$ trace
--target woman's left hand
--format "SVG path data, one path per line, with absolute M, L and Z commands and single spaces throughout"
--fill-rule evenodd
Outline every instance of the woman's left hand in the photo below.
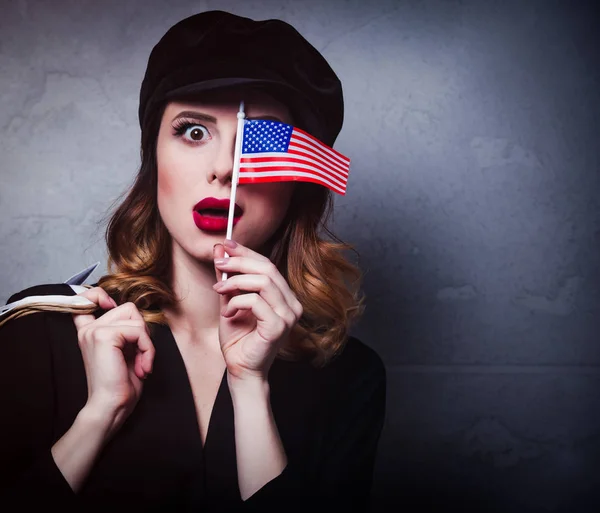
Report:
M 221 313 L 219 325 L 219 339 L 229 375 L 240 380 L 257 378 L 261 380 L 267 379 L 269 369 L 279 349 L 302 314 L 302 306 L 274 264 L 266 257 L 239 244 L 229 245 L 231 241 L 227 240 L 225 248 L 222 244 L 215 245 L 214 252 L 217 282 L 213 287 L 221 296 Z M 229 277 L 221 282 L 222 272 L 227 272 Z M 230 258 L 223 259 L 226 250 Z M 238 273 L 232 277 L 230 273 Z

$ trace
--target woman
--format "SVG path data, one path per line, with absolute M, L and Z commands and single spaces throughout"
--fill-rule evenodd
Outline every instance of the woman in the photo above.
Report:
M 107 231 L 110 273 L 82 294 L 99 307 L 94 314 L 43 312 L 9 321 L 0 330 L 0 395 L 3 413 L 0 455 L 2 499 L 19 502 L 21 509 L 52 505 L 79 511 L 133 510 L 180 511 L 364 511 L 367 507 L 376 447 L 384 418 L 385 374 L 381 359 L 371 349 L 348 335 L 348 326 L 361 310 L 356 270 L 340 253 L 348 246 L 321 238 L 331 204 L 330 191 L 312 183 L 281 182 L 238 186 L 233 240 L 224 240 L 222 217 L 230 194 L 238 105 L 243 99 L 248 118 L 275 120 L 300 127 L 331 146 L 342 125 L 343 105 L 340 81 L 321 55 L 289 25 L 279 20 L 255 21 L 216 10 L 192 16 L 173 26 L 152 50 L 141 90 L 139 115 L 142 132 L 142 165 L 134 186 L 112 216 Z M 43 294 L 75 294 L 67 285 L 46 285 L 26 289 L 8 300 Z

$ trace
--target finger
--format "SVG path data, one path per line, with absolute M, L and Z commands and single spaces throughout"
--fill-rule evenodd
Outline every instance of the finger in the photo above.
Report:
M 99 287 L 94 287 L 79 294 L 78 295 L 85 297 L 95 303 L 103 309 L 108 310 L 117 307 L 117 303 L 113 300 L 103 288 Z
M 117 307 L 116 302 L 110 297 L 106 291 L 100 287 L 94 287 L 87 290 L 82 293 L 78 294 L 97 304 L 99 307 L 105 310 L 109 310 Z M 73 318 L 76 328 L 78 331 L 84 326 L 96 320 L 95 316 L 91 314 L 73 314 Z
M 147 332 L 144 326 L 133 321 L 123 321 L 110 325 L 96 326 L 89 336 L 84 338 L 83 342 L 94 347 L 106 344 L 114 346 L 122 349 L 127 343 L 137 343 L 139 336 L 148 336 Z
M 78 332 L 84 327 L 89 324 L 93 323 L 97 319 L 95 319 L 94 315 L 88 314 L 77 314 L 73 313 L 72 316 L 76 329 Z
M 253 258 L 260 261 L 270 262 L 270 260 L 265 256 L 244 246 L 241 244 L 229 239 L 225 239 L 224 244 L 226 252 L 231 256 L 243 256 Z
M 249 257 L 231 256 L 228 258 L 223 258 L 215 259 L 215 265 L 219 270 L 228 272 L 232 271 L 241 274 L 259 274 L 272 275 L 279 274 L 278 270 L 275 267 L 269 260 L 259 260 Z
M 224 282 L 217 282 L 213 288 L 220 294 L 231 294 L 235 292 L 243 293 L 252 292 L 256 292 L 260 295 L 279 317 L 281 317 L 289 326 L 293 325 L 297 320 L 295 313 L 287 302 L 285 297 L 281 291 L 269 276 L 265 275 L 258 275 L 245 274 L 233 276 Z
M 95 334 L 93 344 L 101 343 L 105 340 L 112 345 L 122 350 L 129 365 L 133 364 L 133 368 L 134 372 L 140 379 L 144 379 L 152 370 L 155 353 L 155 349 L 144 321 L 130 320 L 123 320 L 107 326 L 101 326 Z
M 218 261 L 220 262 L 215 261 L 215 266 L 224 271 L 230 272 L 231 271 L 241 274 L 260 274 L 269 276 L 278 287 L 286 299 L 286 301 L 290 307 L 299 318 L 302 314 L 302 306 L 277 268 L 270 260 L 264 258 L 260 259 L 242 256 L 231 256 L 230 258 Z
M 155 348 L 150 336 L 146 329 L 144 333 L 138 340 L 138 353 L 136 356 L 136 360 L 138 360 L 142 370 L 147 374 L 151 373 L 153 369 L 153 365 L 155 356 Z
M 138 340 L 134 366 L 135 373 L 140 379 L 144 379 L 148 374 L 152 373 L 155 353 L 155 349 L 150 338 L 143 333 Z
M 119 321 L 131 320 L 140 321 L 144 320 L 142 315 L 133 302 L 127 302 L 107 312 L 96 320 L 98 325 L 107 325 L 115 323 Z
M 94 348 L 98 348 L 103 344 L 107 344 L 126 352 L 127 344 L 136 345 L 135 370 L 137 377 L 142 377 L 148 373 L 152 372 L 155 350 L 154 346 L 145 326 L 136 321 L 121 321 L 116 324 L 107 326 L 101 326 L 95 329 L 93 336 L 83 341 Z
M 126 339 L 125 342 L 137 342 L 136 359 L 136 363 L 144 374 L 152 372 L 155 350 L 152 340 L 150 336 L 150 332 L 147 324 L 136 309 L 137 314 L 139 314 L 139 318 L 128 319 L 124 320 L 116 320 L 105 326 L 109 328 L 117 328 L 117 330 L 134 327 L 140 330 L 140 335 L 137 341 Z M 105 327 L 101 323 L 99 327 Z
M 149 329 L 141 314 L 137 308 L 133 303 L 129 302 L 121 305 L 111 310 L 95 320 L 94 324 L 86 323 L 78 329 L 78 334 L 81 339 L 87 338 L 87 330 L 105 327 L 134 326 L 138 327 L 146 332 L 147 336 L 150 337 Z
M 271 339 L 277 338 L 285 331 L 286 327 L 285 323 L 261 297 L 255 293 L 250 293 L 233 297 L 226 306 L 222 314 L 223 317 L 228 318 L 233 317 L 239 310 L 250 310 L 259 322 L 261 324 L 269 330 Z
M 253 258 L 257 260 L 267 262 L 267 263 L 271 261 L 263 255 L 244 246 L 230 239 L 225 239 L 223 243 L 225 253 L 228 257 L 233 255 L 236 256 L 244 256 L 249 258 Z M 225 279 L 232 274 L 228 273 L 224 275 Z

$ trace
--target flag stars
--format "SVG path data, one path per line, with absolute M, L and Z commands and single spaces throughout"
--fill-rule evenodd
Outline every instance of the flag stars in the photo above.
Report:
M 272 121 L 262 120 L 245 120 L 244 133 L 243 153 L 247 153 L 286 152 L 288 147 L 293 129 L 290 125 Z

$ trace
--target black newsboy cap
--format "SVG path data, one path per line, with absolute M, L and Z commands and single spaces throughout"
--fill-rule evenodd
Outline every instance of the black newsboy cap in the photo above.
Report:
M 140 91 L 139 120 L 142 128 L 148 114 L 168 100 L 212 90 L 240 86 L 264 89 L 290 108 L 296 126 L 302 128 L 332 147 L 343 123 L 343 94 L 340 80 L 324 58 L 297 30 L 287 23 L 276 19 L 257 21 L 222 11 L 207 11 L 184 19 L 170 28 L 152 50 Z

